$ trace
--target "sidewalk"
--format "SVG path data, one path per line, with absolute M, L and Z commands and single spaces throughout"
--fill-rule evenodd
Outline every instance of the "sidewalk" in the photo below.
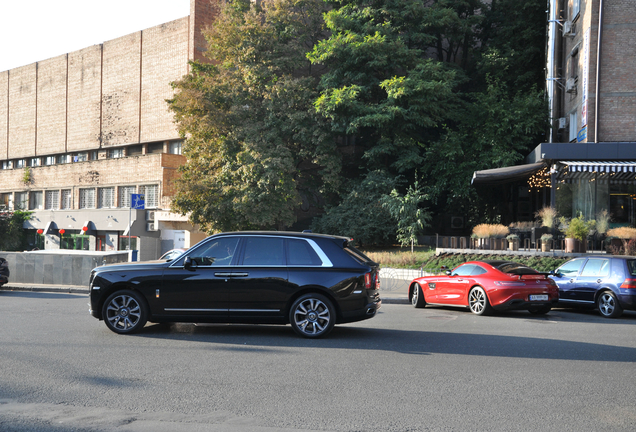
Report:
M 408 291 L 409 285 L 412 279 L 419 276 L 419 271 L 413 270 L 395 269 L 385 268 L 381 270 L 380 289 L 380 296 L 383 302 L 387 304 L 392 303 L 408 303 Z M 10 281 L 8 283 L 0 287 L 0 291 L 23 291 L 57 293 L 88 294 L 88 286 L 66 285 L 50 285 L 42 284 L 14 283 Z

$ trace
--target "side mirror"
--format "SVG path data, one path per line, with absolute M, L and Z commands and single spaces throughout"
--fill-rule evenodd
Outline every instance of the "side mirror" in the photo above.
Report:
M 446 270 L 445 273 L 447 276 L 451 276 L 452 275 L 452 271 L 450 270 Z
M 184 260 L 184 267 L 185 269 L 189 269 L 196 268 L 196 261 L 193 261 L 191 257 L 187 256 Z

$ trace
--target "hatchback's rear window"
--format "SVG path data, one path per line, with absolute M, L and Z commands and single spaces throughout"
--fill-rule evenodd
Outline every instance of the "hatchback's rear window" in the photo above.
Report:
M 354 247 L 350 245 L 345 245 L 344 250 L 356 260 L 362 264 L 370 263 L 374 262 L 363 253 Z
M 635 276 L 636 276 L 636 260 L 626 260 L 627 265 L 630 275 Z
M 531 268 L 518 263 L 512 262 L 507 262 L 497 266 L 497 269 L 504 273 L 518 275 L 531 274 L 535 274 L 538 272 Z

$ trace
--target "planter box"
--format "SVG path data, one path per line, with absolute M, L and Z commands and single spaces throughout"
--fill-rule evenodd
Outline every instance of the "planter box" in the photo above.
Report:
M 565 241 L 565 252 L 568 253 L 586 253 L 586 247 L 587 245 L 585 241 L 582 242 L 577 239 L 571 238 L 566 238 Z

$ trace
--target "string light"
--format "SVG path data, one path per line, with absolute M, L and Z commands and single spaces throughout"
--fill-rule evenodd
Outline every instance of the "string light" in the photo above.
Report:
M 533 174 L 528 180 L 529 192 L 533 192 L 531 191 L 535 188 L 538 192 L 541 188 L 547 187 L 551 187 L 551 183 L 550 174 L 548 167 L 543 167 L 538 171 Z

